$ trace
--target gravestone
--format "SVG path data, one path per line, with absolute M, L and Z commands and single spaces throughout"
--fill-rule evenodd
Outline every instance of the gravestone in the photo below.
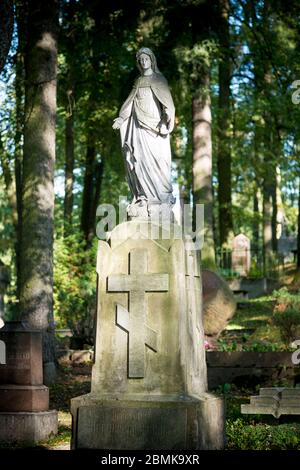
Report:
M 203 297 L 203 306 L 204 328 L 205 334 L 209 336 L 218 336 L 225 328 L 228 322 L 233 316 L 236 310 L 236 301 L 232 292 L 225 280 L 220 276 L 214 272 L 209 270 L 203 270 L 202 273 Z
M 0 340 L 5 344 L 6 352 L 5 363 L 0 364 L 0 440 L 7 441 L 28 441 L 35 442 L 46 439 L 52 434 L 57 434 L 57 412 L 53 410 L 49 411 L 49 390 L 43 383 L 42 352 L 42 334 L 37 330 L 32 330 L 23 322 L 7 322 L 4 328 L 0 329 Z
M 250 240 L 245 234 L 240 234 L 233 238 L 232 245 L 232 270 L 238 273 L 242 276 L 247 276 L 250 270 L 251 264 L 251 250 L 250 252 L 251 247 Z
M 160 228 L 159 238 L 153 239 L 148 235 L 156 231 L 157 227 L 146 221 L 131 221 L 119 225 L 112 231 L 108 242 L 99 241 L 97 260 L 98 286 L 97 320 L 94 363 L 92 373 L 91 393 L 71 399 L 71 411 L 73 418 L 72 448 L 110 449 L 218 449 L 224 446 L 224 417 L 223 400 L 207 392 L 207 381 L 201 299 L 202 295 L 198 256 L 196 251 L 187 251 L 184 241 L 166 233 Z
M 241 405 L 241 414 L 265 414 L 272 415 L 276 418 L 278 418 L 282 415 L 300 415 L 300 389 L 295 388 L 273 387 L 268 388 L 261 388 L 258 396 L 250 396 L 250 404 L 245 404 Z

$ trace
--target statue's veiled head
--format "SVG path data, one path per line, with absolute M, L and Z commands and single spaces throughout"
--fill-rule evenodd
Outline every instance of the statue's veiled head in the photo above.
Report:
M 146 47 L 141 47 L 143 48 L 140 48 L 136 55 L 137 65 L 138 69 L 142 74 L 143 70 L 140 63 L 140 57 L 143 55 L 141 54 L 145 54 L 150 57 L 152 69 L 154 73 L 160 73 L 159 69 L 158 68 L 156 58 L 152 50 Z

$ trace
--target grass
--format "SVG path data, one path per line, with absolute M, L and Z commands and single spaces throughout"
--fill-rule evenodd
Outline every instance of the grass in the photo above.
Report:
M 291 304 L 295 303 L 297 309 L 300 302 L 300 271 L 296 271 L 294 263 L 289 263 L 282 272 L 279 281 L 279 285 L 286 288 L 275 291 L 271 295 L 267 295 L 254 299 L 245 300 L 241 303 L 238 303 L 238 307 L 236 313 L 220 336 L 219 340 L 219 350 L 256 351 L 283 351 L 292 350 L 288 344 L 289 341 L 284 342 L 280 333 L 280 328 L 274 324 L 273 317 L 273 311 L 275 304 L 284 305 L 288 300 Z M 295 326 L 294 331 L 294 338 L 300 338 L 300 326 Z M 281 334 L 282 332 L 285 325 L 281 325 Z
M 254 299 L 249 299 L 238 305 L 237 311 L 219 338 L 220 350 L 236 350 L 271 351 L 285 351 L 286 347 L 281 338 L 279 328 L 273 325 L 271 320 L 275 301 L 274 296 L 270 295 Z

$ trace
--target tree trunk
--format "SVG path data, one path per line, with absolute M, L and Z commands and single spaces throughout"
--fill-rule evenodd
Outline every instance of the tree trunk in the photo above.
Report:
M 212 151 L 211 128 L 211 105 L 209 91 L 209 70 L 203 73 L 203 87 L 198 95 L 194 95 L 192 104 L 193 118 L 193 203 L 195 208 L 197 204 L 204 204 L 204 243 L 201 255 L 202 257 L 202 266 L 213 269 L 215 268 L 215 258 L 213 228 L 213 206 L 212 183 Z
M 0 72 L 1 72 L 5 64 L 7 56 L 9 52 L 10 47 L 13 33 L 14 15 L 13 6 L 13 0 L 1 0 L 0 5 Z
M 253 216 L 252 235 L 253 239 L 251 251 L 252 250 L 255 252 L 257 252 L 259 248 L 259 204 L 258 191 L 257 186 L 254 191 L 253 198 Z
M 17 233 L 17 229 L 18 221 L 17 211 L 16 192 L 15 183 L 11 169 L 10 165 L 9 156 L 6 151 L 3 145 L 2 140 L 0 136 L 0 159 L 5 186 L 6 191 L 9 204 L 12 210 L 12 221 L 15 229 L 15 233 Z
M 17 298 L 20 298 L 20 258 L 22 223 L 22 162 L 23 158 L 22 151 L 22 137 L 24 129 L 24 108 L 23 104 L 24 92 L 24 55 L 19 51 L 16 57 L 15 95 L 16 97 L 16 118 L 15 143 L 15 177 L 16 199 L 17 216 L 16 239 L 15 251 L 16 255 L 17 292 Z
M 265 113 L 265 118 L 264 154 L 263 177 L 263 209 L 264 259 L 264 270 L 266 275 L 268 266 L 274 257 L 274 254 L 277 250 L 277 187 L 276 162 L 274 156 L 274 152 L 278 153 L 278 149 L 275 150 L 274 145 L 274 130 L 272 121 L 269 113 Z
M 297 267 L 300 271 L 300 177 L 299 179 L 299 187 L 298 192 L 299 190 L 298 199 L 298 225 L 297 242 Z
M 63 27 L 66 32 L 64 39 L 66 50 L 66 60 L 68 69 L 67 74 L 66 92 L 65 97 L 66 101 L 65 105 L 66 109 L 65 132 L 65 186 L 64 209 L 64 235 L 66 236 L 71 233 L 72 223 L 73 209 L 74 163 L 75 159 L 74 148 L 74 121 L 75 99 L 76 65 L 76 57 L 73 52 L 76 48 L 76 30 L 77 4 L 77 0 L 71 0 L 64 6 L 65 12 L 65 23 Z
M 91 216 L 93 201 L 94 186 L 93 184 L 96 153 L 96 150 L 93 137 L 89 135 L 87 140 L 88 144 L 87 145 L 86 160 L 85 169 L 84 184 L 82 200 L 81 223 L 81 229 L 83 233 L 85 240 L 88 241 L 89 237 L 91 222 Z
M 275 174 L 272 183 L 271 193 L 272 201 L 272 218 L 271 222 L 272 228 L 272 249 L 273 253 L 277 253 L 278 249 L 277 232 L 277 220 L 278 214 L 277 193 L 277 185 L 276 172 Z
M 266 130 L 264 140 L 264 160 L 263 183 L 263 256 L 264 274 L 267 275 L 268 268 L 272 257 L 272 196 L 273 188 L 272 190 L 273 183 L 272 172 L 271 147 L 271 143 L 270 132 L 271 124 L 270 120 L 266 117 Z
M 90 219 L 88 239 L 88 244 L 91 245 L 93 239 L 95 234 L 96 211 L 99 203 L 102 184 L 103 173 L 104 167 L 102 160 L 101 162 L 97 162 L 95 168 L 95 180 L 94 184 L 95 188 L 93 200 L 91 207 Z
M 217 133 L 218 141 L 218 159 L 217 163 L 218 171 L 218 179 L 219 187 L 218 192 L 220 245 L 227 244 L 230 233 L 233 229 L 231 193 L 231 160 L 230 137 L 230 90 L 231 68 L 229 53 L 230 40 L 229 33 L 229 24 L 228 20 L 229 10 L 229 5 L 228 0 L 220 0 L 220 16 L 221 24 L 219 36 L 222 56 L 219 62 L 219 88 L 218 111 Z
M 30 0 L 29 5 L 29 13 L 30 27 L 28 31 L 25 60 L 25 116 L 23 168 L 22 203 L 21 281 L 20 298 L 20 306 L 22 318 L 28 321 L 31 326 L 43 331 L 43 359 L 47 371 L 54 370 L 55 357 L 54 340 L 53 297 L 53 244 L 54 190 L 55 136 L 56 104 L 57 48 L 56 42 L 58 15 L 58 0 L 50 0 L 46 2 L 39 0 Z M 46 374 L 45 381 L 49 383 L 49 378 Z
M 73 201 L 73 182 L 74 160 L 74 115 L 72 109 L 69 114 L 66 118 L 65 125 L 65 152 L 66 156 L 65 167 L 65 186 L 64 209 L 64 231 L 65 235 L 69 235 L 72 223 Z

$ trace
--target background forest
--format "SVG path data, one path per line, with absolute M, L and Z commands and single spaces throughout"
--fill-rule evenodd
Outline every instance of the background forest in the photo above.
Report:
M 176 126 L 172 139 L 174 185 L 178 200 L 191 205 L 205 203 L 205 243 L 202 255 L 203 266 L 218 269 L 222 264 L 222 251 L 227 249 L 233 236 L 243 231 L 250 239 L 257 264 L 252 265 L 253 275 L 261 264 L 264 275 L 278 261 L 279 239 L 288 240 L 299 233 L 300 175 L 300 3 L 296 0 L 132 0 L 50 0 L 46 2 L 39 0 L 1 1 L 0 78 L 0 259 L 10 269 L 11 281 L 7 297 L 6 318 L 27 318 L 34 325 L 44 329 L 46 362 L 53 359 L 52 335 L 55 321 L 59 327 L 70 327 L 79 336 L 91 341 L 95 304 L 96 277 L 95 266 L 97 239 L 95 229 L 97 222 L 96 211 L 98 204 L 109 203 L 118 207 L 120 196 L 124 204 L 128 191 L 120 148 L 119 136 L 111 126 L 138 73 L 135 63 L 135 53 L 142 46 L 150 47 L 156 55 L 159 68 L 168 80 L 176 106 Z

